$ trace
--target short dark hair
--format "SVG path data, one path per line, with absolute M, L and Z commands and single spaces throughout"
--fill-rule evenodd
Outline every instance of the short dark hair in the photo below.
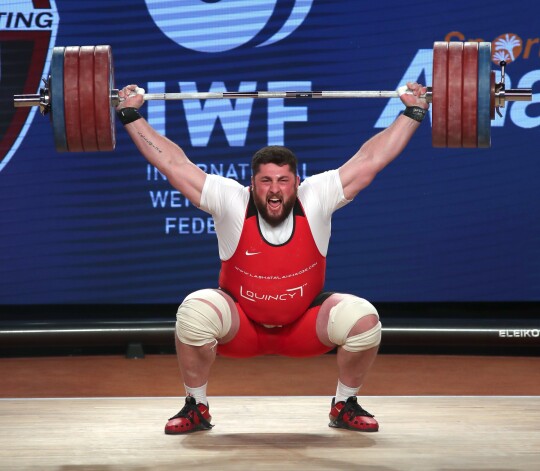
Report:
M 279 166 L 289 165 L 292 172 L 295 176 L 297 173 L 297 158 L 293 152 L 289 149 L 287 147 L 274 145 L 275 146 L 266 146 L 257 151 L 253 156 L 251 164 L 252 176 L 255 176 L 258 172 L 261 164 L 273 163 Z

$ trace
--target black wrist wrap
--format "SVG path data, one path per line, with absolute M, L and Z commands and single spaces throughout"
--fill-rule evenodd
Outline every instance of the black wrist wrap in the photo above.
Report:
M 403 115 L 421 123 L 427 113 L 427 109 L 415 106 L 410 106 L 412 107 L 406 107 L 406 108 L 403 113 Z
M 119 109 L 116 113 L 120 121 L 124 126 L 141 118 L 142 118 L 137 108 L 128 107 Z

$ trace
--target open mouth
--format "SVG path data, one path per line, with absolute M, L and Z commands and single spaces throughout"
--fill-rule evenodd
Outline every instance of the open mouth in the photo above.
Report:
M 269 208 L 273 210 L 276 210 L 280 208 L 282 203 L 282 198 L 272 197 L 267 199 L 267 203 Z

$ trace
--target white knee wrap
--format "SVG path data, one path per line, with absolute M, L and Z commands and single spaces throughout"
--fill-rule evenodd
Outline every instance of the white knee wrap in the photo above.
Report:
M 358 297 L 347 297 L 330 310 L 328 326 L 328 331 L 329 339 L 335 344 L 341 346 L 346 350 L 352 352 L 357 352 L 367 350 L 380 344 L 381 336 L 381 324 L 378 320 L 376 325 L 367 331 L 360 334 L 349 337 L 347 336 L 359 319 L 369 315 L 374 315 L 378 317 L 378 313 L 374 306 L 366 300 Z
M 212 342 L 216 344 L 218 339 L 223 337 L 229 332 L 231 325 L 231 311 L 228 303 L 226 299 L 214 290 L 210 289 L 205 289 L 194 292 L 187 296 L 179 307 L 177 312 L 176 331 L 178 337 L 182 343 L 194 346 L 201 346 Z M 217 313 L 221 314 L 221 319 Z

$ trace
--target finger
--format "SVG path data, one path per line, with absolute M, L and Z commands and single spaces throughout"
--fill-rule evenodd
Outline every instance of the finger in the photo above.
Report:
M 400 98 L 403 94 L 404 94 L 411 90 L 409 88 L 408 86 L 409 84 L 406 85 L 398 87 L 397 91 Z
M 130 96 L 144 95 L 145 94 L 145 90 L 142 88 L 137 87 L 131 92 Z

